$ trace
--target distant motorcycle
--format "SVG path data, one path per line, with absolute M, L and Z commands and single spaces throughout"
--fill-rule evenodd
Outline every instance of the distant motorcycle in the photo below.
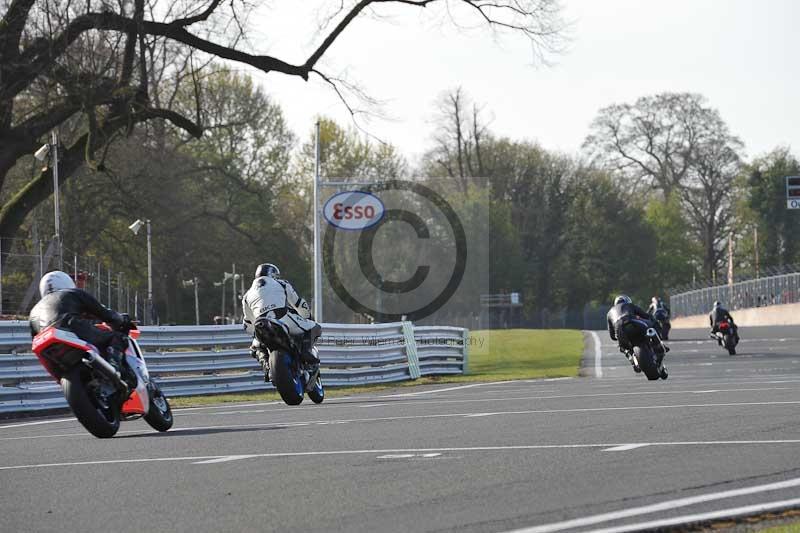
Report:
M 724 320 L 718 324 L 718 331 L 710 336 L 728 351 L 729 355 L 736 355 L 736 347 L 738 344 L 738 336 L 734 334 L 733 327 L 727 320 Z
M 669 315 L 665 309 L 658 309 L 655 313 L 654 317 L 656 322 L 656 327 L 659 333 L 661 339 L 665 341 L 669 339 L 669 333 L 671 329 L 671 324 L 669 319 Z
M 90 433 L 99 438 L 111 438 L 117 433 L 121 420 L 133 420 L 141 417 L 156 430 L 164 432 L 173 426 L 173 418 L 168 401 L 159 388 L 150 378 L 141 349 L 136 341 L 140 332 L 135 327 L 126 333 L 127 347 L 124 353 L 124 364 L 136 377 L 136 386 L 131 390 L 120 374 L 99 352 L 98 348 L 79 337 L 70 330 L 52 326 L 43 330 L 33 338 L 32 349 L 42 365 L 61 385 L 66 399 L 76 418 Z M 98 329 L 111 330 L 107 324 L 97 324 Z
M 668 379 L 668 373 L 662 362 L 666 349 L 656 329 L 646 322 L 637 319 L 630 321 L 623 326 L 623 332 L 632 346 L 632 350 L 626 354 L 637 373 L 642 371 L 649 380 Z
M 269 349 L 269 364 L 271 381 L 286 404 L 291 405 L 297 405 L 301 403 L 305 393 L 316 404 L 322 403 L 324 399 L 324 389 L 319 371 L 313 377 L 301 359 L 300 349 L 284 325 L 278 320 L 265 318 L 257 321 L 255 325 L 257 339 Z M 315 346 L 313 354 L 317 355 Z

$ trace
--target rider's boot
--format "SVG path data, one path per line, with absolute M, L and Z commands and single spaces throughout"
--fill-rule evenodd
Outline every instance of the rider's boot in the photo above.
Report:
M 272 372 L 269 363 L 269 353 L 262 349 L 257 351 L 257 359 L 264 373 L 264 378 L 265 382 L 271 382 L 273 378 Z
M 623 353 L 626 357 L 636 373 L 640 373 L 641 369 L 635 356 L 632 350 L 624 350 Z
M 301 341 L 301 360 L 305 369 L 309 374 L 308 382 L 312 383 L 316 380 L 319 370 L 320 359 L 317 355 L 317 351 L 314 345 L 316 338 L 312 338 L 309 336 L 304 336 Z

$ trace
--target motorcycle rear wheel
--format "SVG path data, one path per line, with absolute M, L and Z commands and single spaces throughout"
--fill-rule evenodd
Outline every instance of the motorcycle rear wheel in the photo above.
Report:
M 649 380 L 658 380 L 660 377 L 660 371 L 656 356 L 653 350 L 648 346 L 645 345 L 641 347 L 634 347 L 634 353 L 638 360 L 640 367 Z
M 61 379 L 61 383 L 65 397 L 71 409 L 80 423 L 93 435 L 99 438 L 111 438 L 118 432 L 120 424 L 120 411 L 116 401 L 111 401 L 110 405 L 104 405 L 101 399 L 96 397 L 86 386 L 84 380 L 88 373 L 79 365 L 72 369 Z
M 275 350 L 270 353 L 269 364 L 272 371 L 272 382 L 279 393 L 284 402 L 289 405 L 298 405 L 303 401 L 304 389 L 299 373 L 295 372 L 295 367 L 292 357 L 288 354 L 279 350 Z
M 732 335 L 726 334 L 724 337 L 724 345 L 728 351 L 729 355 L 736 355 L 736 346 L 735 341 Z

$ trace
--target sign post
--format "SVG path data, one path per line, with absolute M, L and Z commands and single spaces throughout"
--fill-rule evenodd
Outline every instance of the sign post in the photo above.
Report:
M 789 209 L 800 209 L 800 176 L 786 176 L 786 185 L 787 207 Z

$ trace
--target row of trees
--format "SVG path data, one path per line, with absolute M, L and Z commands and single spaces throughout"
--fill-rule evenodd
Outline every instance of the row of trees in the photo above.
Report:
M 747 162 L 742 141 L 732 134 L 721 116 L 700 94 L 664 93 L 601 109 L 592 123 L 581 153 L 569 155 L 550 152 L 531 142 L 500 137 L 491 132 L 479 106 L 470 101 L 460 88 L 440 98 L 434 146 L 424 157 L 422 174 L 446 176 L 461 184 L 470 176 L 482 176 L 492 192 L 492 285 L 494 291 L 524 289 L 531 317 L 533 309 L 581 309 L 587 304 L 605 304 L 617 292 L 628 292 L 642 299 L 693 283 L 726 283 L 730 242 L 734 249 L 734 273 L 741 277 L 752 276 L 769 269 L 800 262 L 800 217 L 785 206 L 785 176 L 800 174 L 800 163 L 785 146 Z
M 580 309 L 589 304 L 603 304 L 618 290 L 644 298 L 698 278 L 724 280 L 729 235 L 733 234 L 737 272 L 755 274 L 754 230 L 758 228 L 761 268 L 798 262 L 800 251 L 799 221 L 784 207 L 784 176 L 800 174 L 800 163 L 785 147 L 745 163 L 740 142 L 730 134 L 718 114 L 696 94 L 665 94 L 641 99 L 633 105 L 603 108 L 594 122 L 583 153 L 571 155 L 551 152 L 532 142 L 499 136 L 490 130 L 483 113 L 460 88 L 439 98 L 430 149 L 412 166 L 393 145 L 372 141 L 354 128 L 321 119 L 322 173 L 327 176 L 388 179 L 416 175 L 447 181 L 489 216 L 490 228 L 486 242 L 490 292 L 522 291 L 531 318 L 540 309 Z M 151 218 L 154 228 L 158 302 L 163 320 L 188 322 L 194 314 L 190 293 L 181 289 L 181 280 L 200 277 L 204 322 L 219 311 L 219 290 L 212 285 L 234 261 L 249 277 L 253 265 L 268 259 L 282 264 L 302 292 L 311 290 L 310 178 L 314 163 L 313 132 L 303 142 L 287 127 L 281 109 L 250 78 L 216 66 L 188 92 L 176 94 L 175 107 L 195 105 L 198 91 L 207 134 L 190 143 L 173 128 L 142 128 L 110 146 L 101 170 L 85 167 L 64 189 L 66 247 L 84 256 L 113 259 L 127 277 L 143 287 L 146 268 L 143 240 L 132 237 L 125 227 L 136 218 Z M 24 233 L 51 216 L 45 204 L 22 228 Z M 676 117 L 675 110 L 692 106 L 701 114 Z

